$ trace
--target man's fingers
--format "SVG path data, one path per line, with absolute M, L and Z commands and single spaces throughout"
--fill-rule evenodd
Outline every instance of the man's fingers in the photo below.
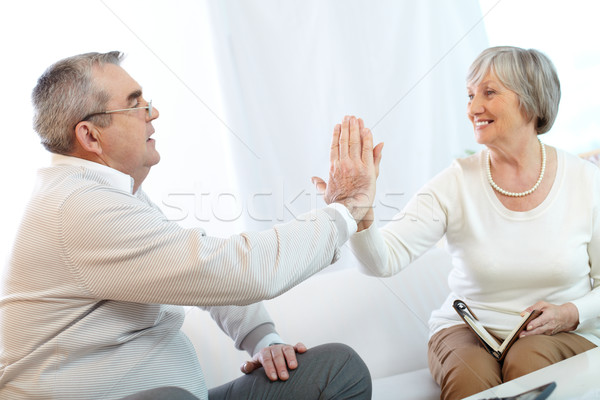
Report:
M 354 117 L 350 117 L 349 133 L 348 152 L 351 159 L 355 160 L 359 160 L 361 156 L 361 152 L 362 146 L 361 139 L 362 135 L 359 126 L 359 121 Z
M 259 363 L 256 363 L 251 361 L 247 361 L 241 365 L 240 369 L 244 374 L 248 374 L 252 372 L 261 366 Z
M 306 345 L 298 342 L 295 346 L 284 344 L 279 344 L 266 347 L 256 354 L 251 361 L 247 361 L 240 366 L 240 370 L 245 374 L 251 373 L 258 368 L 263 367 L 265 373 L 271 381 L 284 380 L 289 379 L 290 375 L 289 371 L 298 368 L 298 361 L 296 353 L 303 353 L 307 351 Z
M 299 342 L 294 347 L 295 351 L 299 353 L 303 353 L 307 351 L 307 348 L 303 343 Z
M 283 348 L 279 346 L 272 346 L 271 351 L 272 359 L 277 376 L 282 380 L 287 380 L 289 377 L 288 368 L 286 360 L 287 354 L 283 355 L 286 348 L 293 350 L 290 346 L 284 346 Z M 268 374 L 269 378 L 272 374 Z M 295 360 L 295 353 L 294 355 L 294 362 Z
M 335 160 L 339 159 L 339 145 L 341 130 L 341 126 L 342 125 L 338 124 L 334 126 L 332 141 L 330 152 L 330 161 L 332 164 Z
M 339 201 L 347 207 L 355 220 L 360 221 L 368 208 L 372 206 L 372 199 L 375 193 L 375 176 L 381 157 L 381 145 L 374 149 L 372 133 L 364 127 L 364 121 L 353 116 L 346 116 L 340 126 L 338 147 L 339 153 L 337 159 L 331 152 L 331 161 L 328 181 L 326 185 L 318 184 L 318 188 L 325 188 L 325 200 L 328 204 L 333 201 Z
M 378 178 L 379 172 L 379 168 L 382 157 L 382 151 L 384 144 L 383 142 L 377 145 L 373 150 L 373 155 L 375 170 L 376 175 Z
M 287 346 L 283 348 L 283 351 L 287 365 L 288 369 L 293 369 L 297 368 L 298 364 L 296 357 L 296 352 L 293 346 Z M 287 369 L 286 372 L 287 374 Z
M 278 379 L 278 375 L 276 367 L 273 359 L 272 352 L 268 351 L 263 351 L 261 363 L 267 376 L 271 381 L 275 381 Z
M 348 148 L 350 137 L 350 123 L 351 117 L 345 116 L 343 121 L 341 125 L 341 130 L 339 138 L 339 159 L 342 160 L 348 158 Z
M 318 177 L 312 177 L 311 180 L 314 185 L 315 185 L 317 190 L 319 194 L 324 194 L 326 191 L 327 187 L 327 183 L 322 179 Z
M 360 136 L 362 143 L 362 153 L 361 157 L 364 164 L 368 166 L 372 165 L 374 157 L 373 140 L 371 132 L 367 127 L 361 131 Z

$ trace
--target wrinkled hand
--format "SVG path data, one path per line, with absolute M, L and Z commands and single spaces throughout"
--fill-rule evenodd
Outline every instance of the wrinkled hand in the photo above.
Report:
M 285 344 L 272 345 L 264 348 L 254 355 L 251 361 L 245 362 L 240 368 L 243 373 L 248 374 L 262 366 L 267 376 L 271 381 L 275 381 L 279 379 L 286 381 L 289 377 L 288 369 L 293 369 L 297 368 L 298 364 L 296 353 L 303 353 L 307 351 L 306 345 L 299 343 L 294 346 Z
M 571 303 L 566 303 L 562 305 L 556 305 L 541 301 L 526 309 L 525 312 L 530 312 L 535 309 L 542 311 L 541 315 L 530 322 L 526 329 L 519 335 L 521 337 L 539 334 L 550 335 L 565 331 L 566 332 L 575 330 L 579 323 L 579 313 L 575 305 Z
M 361 221 L 357 223 L 357 232 L 367 229 L 370 227 L 374 220 L 374 212 L 372 207 L 370 208 L 369 208 L 367 212 Z
M 340 203 L 346 206 L 356 221 L 360 222 L 371 208 L 375 195 L 375 185 L 379 170 L 383 143 L 379 143 L 374 149 L 372 135 L 369 129 L 364 127 L 363 121 L 352 116 L 346 116 L 341 124 L 336 125 L 334 129 L 330 155 L 330 165 L 329 180 L 327 184 L 323 179 L 316 177 L 311 178 L 319 191 L 325 194 L 324 199 L 327 204 L 335 202 Z

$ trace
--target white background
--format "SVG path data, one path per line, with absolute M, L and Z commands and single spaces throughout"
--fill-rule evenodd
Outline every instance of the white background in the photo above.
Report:
M 419 186 L 455 158 L 477 149 L 465 116 L 464 74 L 473 57 L 488 45 L 506 44 L 541 49 L 556 63 L 564 94 L 555 128 L 543 140 L 576 153 L 599 147 L 597 78 L 600 66 L 596 1 L 489 0 L 419 1 L 171 1 L 16 1 L 2 7 L 0 26 L 2 53 L 0 68 L 2 143 L 0 166 L 2 173 L 0 259 L 7 257 L 20 216 L 34 185 L 36 170 L 49 162 L 31 126 L 30 92 L 44 69 L 58 59 L 82 52 L 120 50 L 128 54 L 124 66 L 142 85 L 147 98 L 152 98 L 162 117 L 155 122 L 157 146 L 163 158 L 144 184 L 145 191 L 173 218 L 188 226 L 202 225 L 212 234 L 223 236 L 246 229 L 261 229 L 321 203 L 311 190 L 310 175 L 326 175 L 330 128 L 348 112 L 363 117 L 378 141 L 386 142 L 379 186 L 380 219 L 401 205 Z

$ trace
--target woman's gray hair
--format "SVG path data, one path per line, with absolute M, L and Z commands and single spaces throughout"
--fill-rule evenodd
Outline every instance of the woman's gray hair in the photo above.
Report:
M 34 108 L 34 117 L 33 121 L 34 129 L 38 134 L 44 147 L 51 152 L 68 155 L 74 150 L 75 137 L 74 132 L 75 126 L 90 114 L 104 110 L 110 98 L 108 93 L 93 84 L 92 74 L 94 66 L 101 66 L 108 63 L 119 65 L 123 57 L 122 53 L 115 51 L 105 53 L 89 53 L 78 55 L 61 60 L 49 67 L 40 77 L 32 93 L 32 100 Z M 92 117 L 99 126 L 108 126 L 111 121 L 110 115 L 100 115 Z
M 486 48 L 470 66 L 467 76 L 467 83 L 476 85 L 485 77 L 488 72 L 493 72 L 504 86 L 516 93 L 519 99 L 521 109 L 529 119 L 535 119 L 535 127 L 538 134 L 543 134 L 550 130 L 556 118 L 561 95 L 560 83 L 554 65 L 546 55 L 537 50 L 506 46 Z

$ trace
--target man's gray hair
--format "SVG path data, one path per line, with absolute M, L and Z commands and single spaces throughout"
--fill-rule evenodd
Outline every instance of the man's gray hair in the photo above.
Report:
M 479 84 L 488 72 L 493 72 L 504 86 L 516 93 L 519 99 L 520 107 L 528 118 L 535 119 L 535 127 L 538 134 L 543 134 L 550 130 L 556 118 L 561 95 L 560 83 L 554 65 L 546 55 L 536 49 L 525 49 L 508 46 L 501 46 L 485 49 L 470 66 L 466 79 L 468 84 Z
M 89 53 L 78 55 L 61 60 L 49 67 L 40 77 L 32 93 L 32 100 L 34 108 L 34 130 L 38 133 L 45 148 L 51 152 L 66 155 L 71 153 L 74 149 L 75 140 L 74 129 L 77 124 L 90 114 L 104 110 L 111 96 L 101 88 L 94 85 L 92 77 L 93 68 L 109 63 L 119 65 L 123 57 L 122 53 L 115 51 L 105 53 Z M 100 115 L 92 117 L 100 127 L 109 125 L 111 121 L 110 115 Z

